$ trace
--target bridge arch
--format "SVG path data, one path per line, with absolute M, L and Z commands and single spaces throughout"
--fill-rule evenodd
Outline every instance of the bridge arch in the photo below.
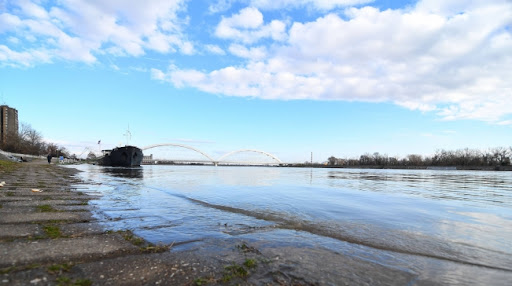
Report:
M 280 164 L 282 164 L 282 161 L 275 156 L 267 152 L 258 150 L 250 149 L 240 149 L 242 150 L 238 150 L 227 153 L 222 156 L 216 161 L 221 162 L 222 162 L 223 159 L 229 156 L 237 153 L 248 152 L 253 152 L 262 154 L 267 156 L 278 162 Z
M 181 144 L 169 143 L 162 143 L 160 144 L 156 144 L 147 146 L 142 148 L 142 150 L 146 150 L 154 148 L 168 146 L 179 147 L 191 150 L 201 154 L 213 163 L 215 163 L 215 160 L 205 153 L 200 150 L 190 146 Z

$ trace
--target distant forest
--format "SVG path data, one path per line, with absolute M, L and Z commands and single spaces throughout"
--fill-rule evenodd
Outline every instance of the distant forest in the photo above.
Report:
M 484 151 L 469 148 L 454 150 L 437 150 L 433 156 L 425 156 L 414 154 L 407 155 L 405 158 L 399 158 L 376 152 L 372 154 L 368 153 L 363 154 L 359 158 L 349 159 L 337 158 L 333 156 L 328 158 L 327 164 L 331 166 L 363 166 L 402 167 L 454 166 L 471 167 L 485 167 L 510 166 L 512 157 L 512 147 L 495 147 Z
M 45 155 L 50 154 L 55 157 L 59 156 L 63 156 L 68 157 L 68 151 L 63 147 L 61 147 L 53 143 L 49 143 L 44 141 L 42 135 L 37 131 L 32 128 L 29 124 L 21 123 L 21 127 L 18 133 L 12 132 L 7 134 L 6 141 L 2 144 L 0 146 L 2 150 L 9 152 L 32 155 Z

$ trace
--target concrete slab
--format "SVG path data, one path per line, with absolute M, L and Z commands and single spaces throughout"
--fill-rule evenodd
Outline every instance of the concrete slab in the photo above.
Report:
M 12 213 L 27 213 L 34 212 L 34 207 L 16 207 L 3 204 L 2 203 L 2 207 L 0 209 L 0 215 Z
M 91 236 L 80 238 L 58 239 L 37 240 L 30 242 L 12 242 L 4 243 L 4 247 L 0 248 L 0 255 L 2 258 L 0 261 L 0 268 L 25 265 L 36 263 L 52 262 L 53 263 L 73 261 L 77 260 L 81 261 L 99 258 L 112 255 L 116 253 L 122 253 L 139 252 L 138 248 L 122 238 L 120 235 L 101 235 L 99 236 Z
M 44 234 L 40 225 L 34 224 L 0 224 L 0 239 L 21 238 L 21 237 L 36 236 Z
M 49 200 L 45 200 L 42 198 L 40 199 L 24 200 L 8 202 L 2 202 L 3 207 L 4 206 L 10 206 L 21 207 L 32 206 L 49 205 L 53 206 L 58 205 L 79 205 L 85 202 L 87 202 L 87 200 L 53 200 L 55 199 Z
M 105 233 L 106 231 L 105 229 L 96 223 L 72 223 L 70 224 L 63 224 L 59 225 L 61 232 L 62 235 L 65 236 L 77 237 L 91 235 L 97 235 Z
M 92 215 L 88 212 L 44 212 L 40 213 L 30 213 L 22 214 L 18 213 L 14 214 L 5 214 L 0 217 L 0 223 L 4 224 L 23 223 L 45 222 L 50 221 L 73 221 L 75 222 L 88 221 L 92 219 Z
M 34 199 L 30 197 L 21 197 L 9 196 L 1 195 L 0 193 L 0 203 L 8 202 L 17 201 L 30 201 Z

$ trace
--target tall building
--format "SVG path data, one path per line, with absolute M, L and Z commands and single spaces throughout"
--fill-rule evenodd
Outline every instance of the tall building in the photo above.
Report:
M 0 140 L 2 144 L 5 144 L 9 133 L 13 133 L 17 134 L 19 126 L 18 119 L 18 112 L 17 110 L 6 105 L 0 105 L 0 125 L 1 123 L 0 132 Z

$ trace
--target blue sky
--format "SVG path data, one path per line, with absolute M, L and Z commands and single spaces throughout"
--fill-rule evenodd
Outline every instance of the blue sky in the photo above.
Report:
M 132 136 L 130 143 L 140 146 L 166 142 L 190 145 L 216 157 L 236 149 L 256 149 L 269 152 L 288 162 L 308 161 L 313 151 L 315 161 L 324 161 L 330 156 L 349 157 L 376 152 L 397 156 L 434 153 L 436 149 L 485 148 L 512 145 L 512 2 L 505 0 L 461 1 L 274 0 L 164 1 L 36 0 L 0 1 L 0 93 L 2 102 L 18 109 L 20 121 L 29 124 L 49 141 L 56 142 L 78 155 L 87 147 L 97 150 L 99 139 L 105 149 L 126 141 L 123 135 L 129 126 Z

